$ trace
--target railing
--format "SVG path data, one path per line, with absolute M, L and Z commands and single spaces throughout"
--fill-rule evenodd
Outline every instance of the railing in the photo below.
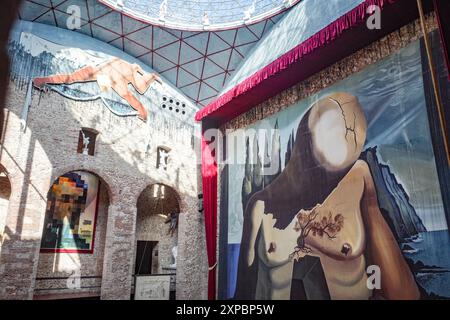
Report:
M 73 276 L 57 276 L 55 277 L 38 277 L 34 280 L 39 281 L 45 281 L 64 280 L 68 281 L 67 280 Z M 67 287 L 46 288 L 35 288 L 35 292 L 46 291 L 54 291 L 73 290 L 75 289 L 71 288 Z M 100 289 L 102 285 L 94 285 L 90 286 L 81 286 L 77 288 L 76 289 L 76 290 L 87 289 Z M 102 279 L 102 277 L 100 276 L 79 276 L 80 280 L 87 279 Z

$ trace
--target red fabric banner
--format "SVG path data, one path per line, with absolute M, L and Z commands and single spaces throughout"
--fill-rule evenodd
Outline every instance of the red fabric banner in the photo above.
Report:
M 208 300 L 215 300 L 216 276 L 216 270 L 217 260 L 216 256 L 217 234 L 217 163 L 215 157 L 216 155 L 213 142 L 205 135 L 205 131 L 211 128 L 204 122 L 202 127 L 201 148 L 201 152 L 202 166 L 201 170 L 202 176 L 203 202 L 205 225 L 208 261 L 209 268 L 208 277 Z

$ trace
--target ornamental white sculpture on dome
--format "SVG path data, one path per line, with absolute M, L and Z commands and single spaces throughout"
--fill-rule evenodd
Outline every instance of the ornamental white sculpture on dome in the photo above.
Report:
M 117 8 L 117 10 L 125 10 L 130 14 L 142 20 L 153 24 L 166 26 L 181 30 L 214 30 L 233 29 L 249 23 L 254 23 L 271 17 L 282 12 L 301 0 L 242 0 L 238 1 L 234 0 L 204 0 L 200 1 L 196 0 L 170 0 L 149 1 L 147 0 L 131 0 L 123 1 L 123 7 L 117 0 L 98 0 L 101 2 Z M 172 10 L 169 10 L 169 4 Z

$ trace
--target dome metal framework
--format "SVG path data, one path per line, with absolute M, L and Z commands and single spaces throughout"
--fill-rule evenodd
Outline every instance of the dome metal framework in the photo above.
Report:
M 120 11 L 139 20 L 166 27 L 182 30 L 198 31 L 203 30 L 223 30 L 242 26 L 259 22 L 275 15 L 289 8 L 300 0 L 98 0 L 110 7 Z

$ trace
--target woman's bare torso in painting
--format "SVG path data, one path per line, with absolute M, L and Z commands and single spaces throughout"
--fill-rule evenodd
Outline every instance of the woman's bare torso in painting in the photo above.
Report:
M 366 264 L 364 254 L 366 243 L 365 231 L 360 204 L 363 197 L 365 180 L 372 179 L 367 164 L 359 159 L 337 187 L 325 200 L 322 204 L 318 204 L 314 209 L 317 214 L 315 221 L 319 221 L 329 216 L 334 217 L 339 214 L 343 216 L 343 227 L 333 238 L 317 234 L 309 234 L 305 239 L 305 245 L 312 250 L 307 254 L 319 257 L 324 271 L 331 298 L 336 299 L 367 299 L 372 295 L 371 290 L 367 286 Z M 250 251 L 248 257 L 249 265 L 255 258 L 259 259 L 258 278 L 266 281 L 258 281 L 255 298 L 260 299 L 290 299 L 292 273 L 294 261 L 292 255 L 296 249 L 299 233 L 296 229 L 297 216 L 293 219 L 290 225 L 284 230 L 274 228 L 275 221 L 272 214 L 264 214 L 264 201 L 257 201 L 254 206 L 252 212 L 253 225 L 258 227 L 253 229 L 251 237 L 251 248 L 257 247 L 257 252 Z M 260 241 L 254 246 L 259 228 L 261 231 Z M 300 254 L 299 259 L 306 254 Z

